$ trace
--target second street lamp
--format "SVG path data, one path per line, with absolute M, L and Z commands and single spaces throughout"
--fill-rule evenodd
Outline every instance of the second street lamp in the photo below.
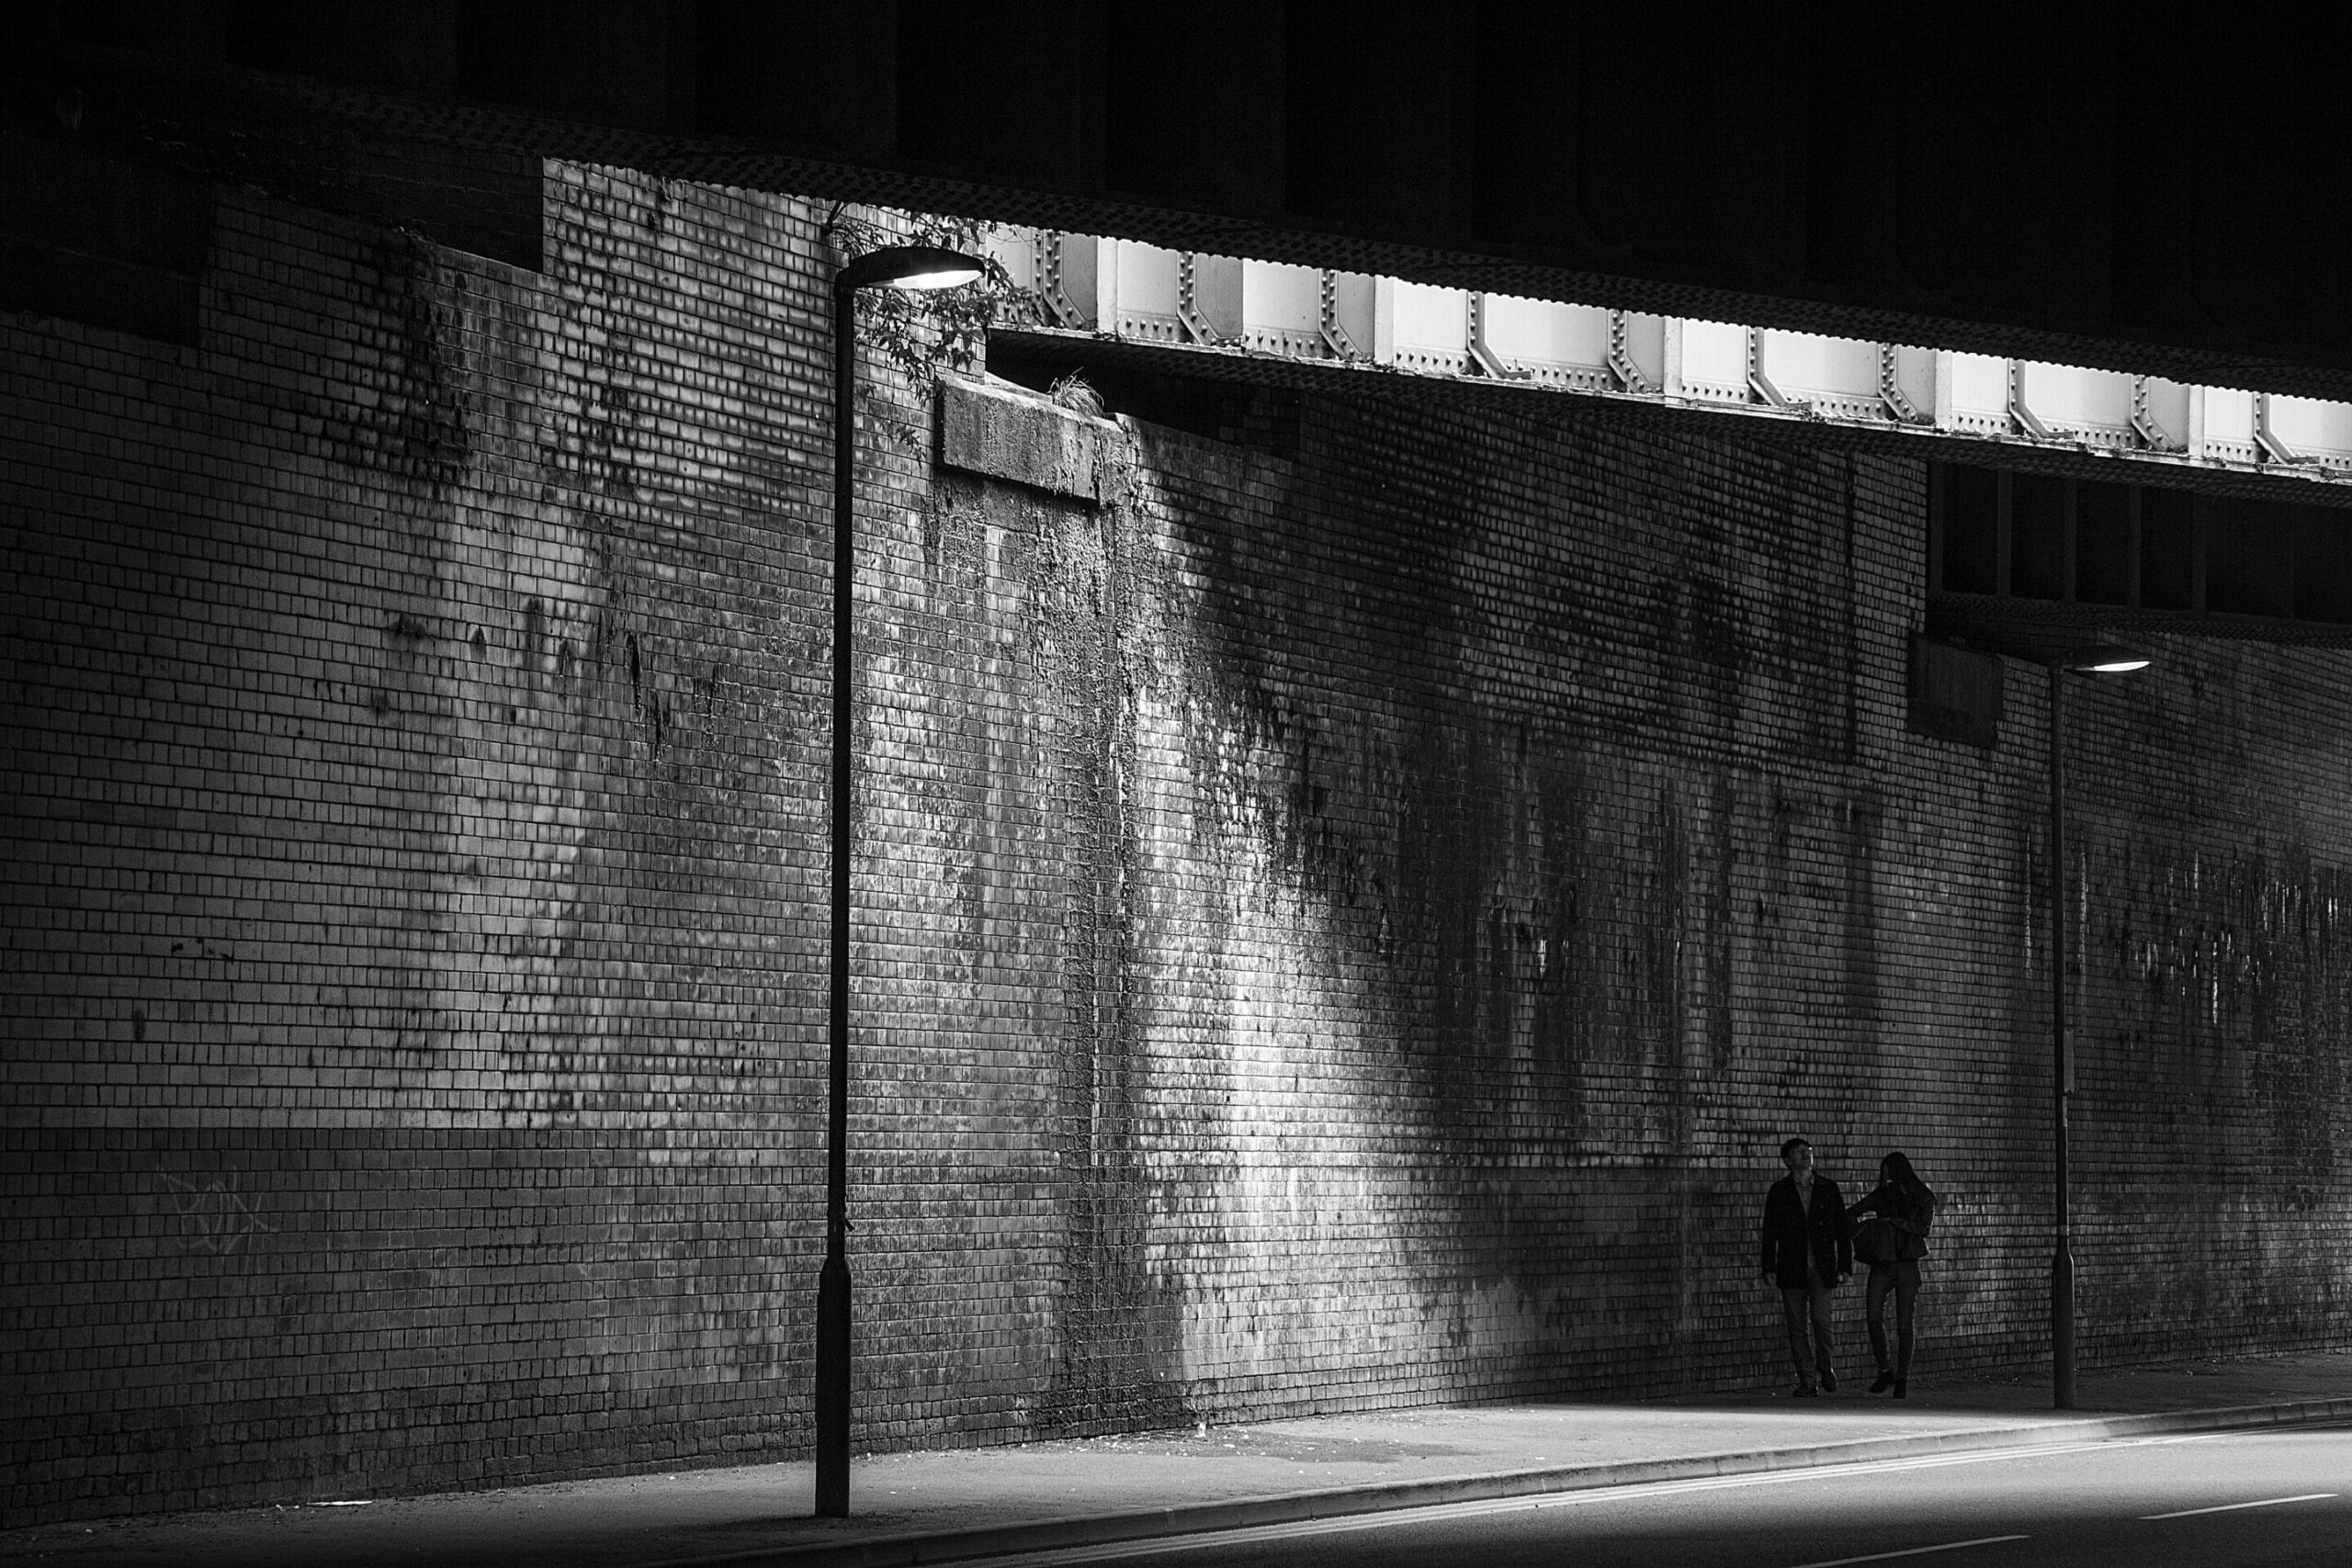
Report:
M 2071 1249 L 2068 1134 L 2072 1069 L 2067 1013 L 2065 958 L 2067 947 L 2063 737 L 2062 717 L 2065 678 L 2070 674 L 2126 674 L 2145 669 L 2152 660 L 2137 650 L 2109 644 L 2076 648 L 2051 660 L 2049 667 L 2050 930 L 2053 1067 L 2053 1152 L 2055 1239 L 2051 1278 L 2051 1310 L 2053 1405 L 2061 1410 L 2075 1407 L 2075 1266 Z
M 946 288 L 974 281 L 983 274 L 982 263 L 951 249 L 910 245 L 882 249 L 856 257 L 840 270 L 834 283 L 833 544 L 831 684 L 831 915 L 826 1242 L 818 1301 L 815 1384 L 816 1450 L 815 1514 L 842 1518 L 849 1514 L 849 1439 L 851 1413 L 852 1293 L 845 1252 L 847 1168 L 853 788 L 854 423 L 855 382 L 855 303 L 858 291 L 881 285 L 913 289 Z

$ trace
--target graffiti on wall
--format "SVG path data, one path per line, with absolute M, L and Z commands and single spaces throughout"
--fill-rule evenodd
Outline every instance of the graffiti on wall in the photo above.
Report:
M 254 1196 L 240 1191 L 231 1179 L 187 1179 L 161 1170 L 157 1173 L 164 1190 L 167 1211 L 175 1222 L 174 1239 L 184 1253 L 223 1257 L 243 1250 L 252 1250 L 257 1237 L 276 1234 L 277 1228 L 262 1219 Z

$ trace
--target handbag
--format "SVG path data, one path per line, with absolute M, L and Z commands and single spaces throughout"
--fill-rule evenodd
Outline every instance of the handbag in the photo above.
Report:
M 1890 1264 L 1898 1261 L 1901 1248 L 1901 1236 L 1893 1224 L 1883 1218 L 1874 1217 L 1864 1222 L 1858 1230 L 1854 1241 L 1854 1253 L 1857 1258 L 1871 1264 Z

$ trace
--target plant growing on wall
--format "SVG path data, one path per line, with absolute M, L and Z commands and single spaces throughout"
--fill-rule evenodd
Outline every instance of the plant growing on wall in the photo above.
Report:
M 916 291 L 880 288 L 861 290 L 855 299 L 860 341 L 900 374 L 918 409 L 929 407 L 940 368 L 967 371 L 982 364 L 989 326 L 1031 308 L 1026 296 L 986 249 L 987 224 L 981 220 L 878 209 L 872 219 L 857 216 L 837 204 L 820 231 L 845 263 L 872 251 L 903 243 L 936 245 L 962 252 L 983 263 L 983 275 L 973 283 L 949 289 Z M 921 446 L 923 432 L 907 420 L 874 380 L 862 378 L 856 394 L 867 417 L 904 446 Z

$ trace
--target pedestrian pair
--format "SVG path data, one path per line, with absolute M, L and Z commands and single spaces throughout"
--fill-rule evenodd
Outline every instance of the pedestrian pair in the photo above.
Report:
M 1870 1391 L 1907 1398 L 1920 1271 L 1937 1200 L 1902 1151 L 1890 1151 L 1881 1161 L 1878 1184 L 1869 1194 L 1849 1207 L 1836 1181 L 1815 1171 L 1813 1147 L 1806 1139 L 1793 1136 L 1781 1145 L 1781 1159 L 1788 1171 L 1768 1192 L 1760 1231 L 1763 1278 L 1781 1292 L 1798 1398 L 1838 1390 L 1829 1292 L 1851 1277 L 1858 1254 L 1868 1269 L 1866 1323 L 1879 1371 Z M 1883 1325 L 1884 1303 L 1891 1293 L 1895 1300 L 1896 1334 L 1892 1356 Z M 1874 1217 L 1857 1227 L 1857 1219 L 1866 1213 Z

